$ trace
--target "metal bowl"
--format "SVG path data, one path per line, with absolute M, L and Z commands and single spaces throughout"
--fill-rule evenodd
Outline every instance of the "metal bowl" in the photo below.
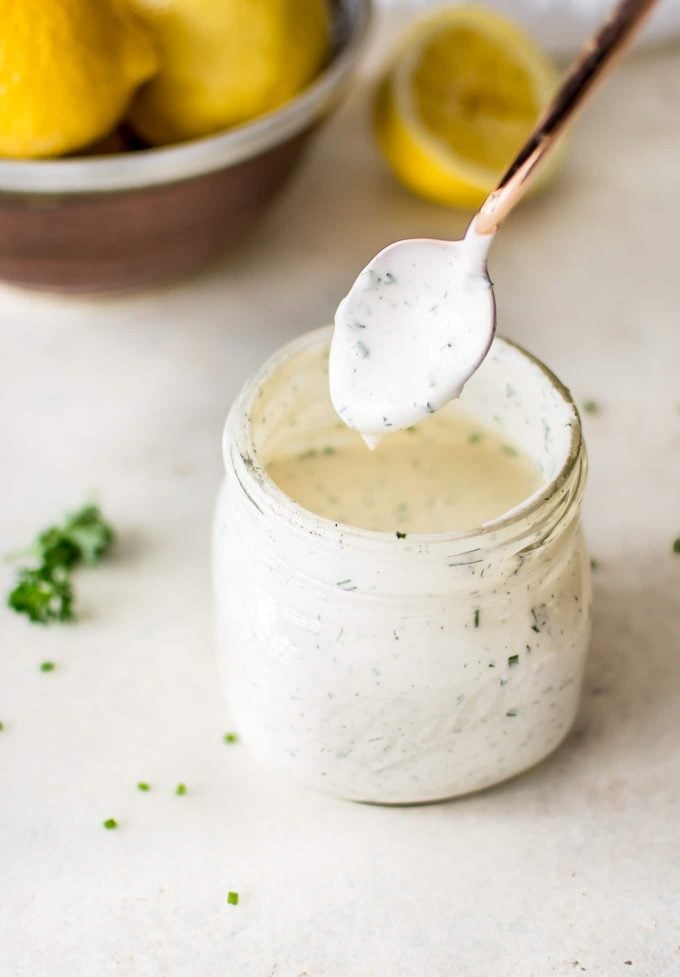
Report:
M 306 89 L 280 109 L 222 133 L 165 148 L 149 148 L 103 156 L 33 161 L 0 160 L 0 279 L 25 286 L 65 291 L 90 291 L 128 288 L 181 274 L 195 268 L 247 233 L 294 167 L 314 130 L 338 106 L 356 66 L 370 20 L 371 0 L 333 0 L 333 50 L 325 68 Z

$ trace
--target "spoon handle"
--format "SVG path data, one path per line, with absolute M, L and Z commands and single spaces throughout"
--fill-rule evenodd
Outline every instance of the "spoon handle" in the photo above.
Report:
M 547 157 L 567 125 L 580 109 L 596 84 L 621 54 L 655 4 L 657 0 L 620 0 L 606 19 L 587 42 L 530 136 L 494 190 L 487 198 L 473 220 L 471 227 L 477 234 L 489 235 L 494 233 L 523 195 L 543 160 Z

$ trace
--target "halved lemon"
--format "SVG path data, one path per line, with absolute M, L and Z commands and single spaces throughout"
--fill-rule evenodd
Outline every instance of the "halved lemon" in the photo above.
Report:
M 556 69 L 536 43 L 511 21 L 485 7 L 466 5 L 446 8 L 416 24 L 407 35 L 379 87 L 376 98 L 374 122 L 379 146 L 394 172 L 405 185 L 423 197 L 449 206 L 477 208 L 499 179 L 530 132 L 558 83 Z

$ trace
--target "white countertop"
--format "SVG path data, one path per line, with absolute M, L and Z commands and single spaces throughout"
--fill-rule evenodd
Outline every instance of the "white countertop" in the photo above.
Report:
M 362 263 L 391 239 L 410 235 L 459 236 L 466 220 L 411 198 L 393 182 L 372 148 L 363 91 L 325 128 L 302 169 L 259 231 L 232 255 L 188 282 L 124 298 L 59 298 L 0 287 L 0 550 L 15 550 L 61 514 L 96 496 L 120 533 L 114 559 L 78 577 L 81 619 L 76 625 L 41 629 L 0 607 L 0 901 L 0 977 L 545 977 L 578 974 L 665 977 L 680 973 L 680 707 L 680 559 L 670 548 L 680 529 L 680 281 L 676 237 L 680 219 L 679 51 L 675 48 L 634 57 L 604 87 L 576 131 L 560 185 L 515 214 L 491 255 L 502 330 L 548 361 L 579 399 L 595 398 L 602 411 L 584 419 L 593 464 L 585 517 L 597 569 L 594 635 L 580 717 L 563 749 L 531 773 L 483 794 L 435 806 L 405 809 L 362 806 L 304 792 L 262 771 L 241 746 L 221 742 L 230 725 L 219 691 L 211 642 L 208 536 L 213 498 L 221 475 L 220 432 L 228 406 L 247 373 L 280 343 L 331 318 L 336 304 Z M 228 889 L 241 893 L 237 908 L 226 904 Z M 117 832 L 102 829 L 108 816 L 120 821 Z M 58 665 L 49 675 L 37 668 L 46 659 Z M 139 779 L 152 783 L 148 795 L 135 790 Z M 180 780 L 189 786 L 184 798 L 173 793 Z M 2 565 L 3 592 L 12 573 Z

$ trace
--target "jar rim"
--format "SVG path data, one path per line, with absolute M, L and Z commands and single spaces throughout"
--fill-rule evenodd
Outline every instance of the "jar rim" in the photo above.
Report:
M 270 513 L 281 517 L 282 510 L 295 519 L 295 523 L 302 531 L 358 543 L 391 544 L 396 538 L 393 532 L 360 528 L 347 523 L 337 523 L 305 508 L 284 492 L 274 481 L 259 460 L 252 433 L 251 411 L 259 392 L 283 365 L 299 353 L 330 342 L 333 326 L 325 325 L 295 338 L 276 350 L 246 382 L 231 409 L 225 426 L 223 440 L 223 456 L 226 467 L 240 459 L 241 474 L 249 473 L 252 486 L 242 485 L 253 504 L 261 510 L 265 504 Z M 538 369 L 569 410 L 572 418 L 568 450 L 558 470 L 552 478 L 516 506 L 477 527 L 440 533 L 409 532 L 409 543 L 424 546 L 443 544 L 447 546 L 488 541 L 535 515 L 547 504 L 560 496 L 582 456 L 584 446 L 580 415 L 570 391 L 539 358 L 514 341 L 497 334 L 493 340 L 516 351 Z M 480 547 L 471 545 L 469 550 L 460 551 L 461 555 L 473 552 Z M 236 448 L 237 458 L 232 454 L 232 447 Z

